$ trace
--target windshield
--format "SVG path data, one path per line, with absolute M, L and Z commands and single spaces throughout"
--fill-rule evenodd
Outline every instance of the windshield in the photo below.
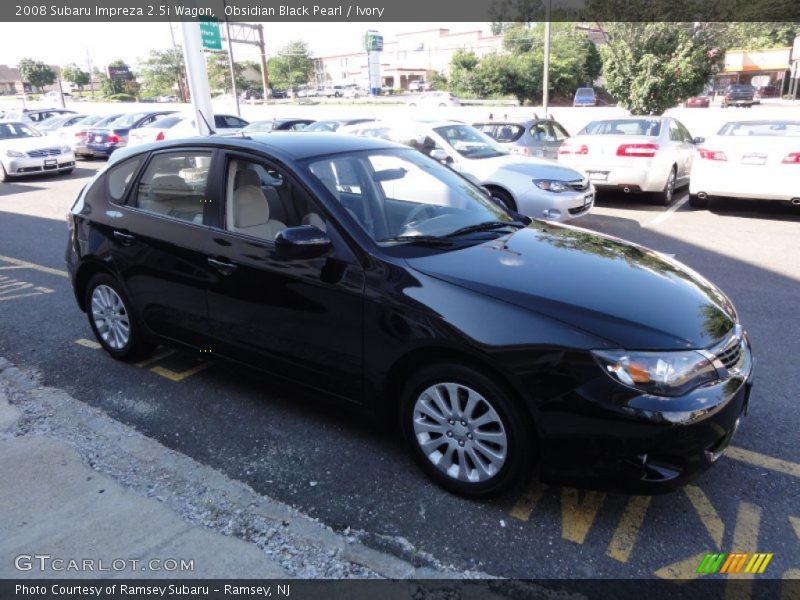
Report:
M 722 136 L 761 136 L 784 137 L 800 137 L 800 121 L 755 121 L 753 122 L 729 122 L 722 127 L 718 134 Z
M 576 92 L 576 97 L 594 97 L 595 95 L 593 89 L 589 88 L 579 88 Z
M 578 135 L 625 135 L 657 137 L 660 133 L 661 122 L 657 119 L 620 119 L 616 120 L 594 121 L 588 124 Z
M 265 132 L 272 131 L 274 127 L 275 121 L 258 121 L 260 122 L 255 122 L 248 125 L 242 131 L 249 132 Z
M 4 123 L 0 123 L 0 139 L 12 139 L 32 137 L 37 137 L 41 135 L 30 127 L 22 123 L 12 122 L 8 122 Z
M 145 126 L 145 128 L 154 128 L 167 129 L 172 127 L 182 120 L 186 118 L 185 116 L 175 115 L 170 116 L 162 117 Z
M 111 124 L 111 126 L 117 128 L 128 128 L 145 116 L 148 113 L 134 113 L 132 114 L 124 115 L 115 120 Z
M 98 127 L 103 127 L 108 125 L 112 123 L 123 115 L 112 115 L 110 116 L 104 117 L 98 121 L 95 125 Z
M 47 128 L 52 126 L 59 122 L 60 122 L 66 119 L 63 115 L 54 115 L 38 123 L 37 122 L 37 126 L 43 128 Z
M 335 155 L 312 161 L 307 167 L 366 233 L 376 242 L 382 245 L 391 245 L 422 240 L 450 243 L 447 238 L 460 230 L 483 224 L 496 226 L 501 233 L 503 228 L 521 226 L 512 216 L 494 202 L 480 189 L 448 168 L 416 151 L 408 149 L 383 149 Z
M 333 132 L 337 130 L 343 123 L 342 121 L 333 120 L 331 121 L 318 121 L 305 127 L 303 131 L 329 132 Z
M 438 134 L 457 152 L 463 157 L 471 159 L 478 159 L 489 158 L 506 155 L 508 151 L 499 146 L 496 141 L 471 126 L 455 124 L 434 128 L 434 131 Z

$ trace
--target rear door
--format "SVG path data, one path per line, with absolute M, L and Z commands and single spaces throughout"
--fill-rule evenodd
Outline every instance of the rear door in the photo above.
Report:
M 111 221 L 109 236 L 112 241 L 112 258 L 142 319 L 154 333 L 202 348 L 207 347 L 207 314 L 206 289 L 213 275 L 205 259 L 209 236 L 208 219 L 218 200 L 213 196 L 214 187 L 207 185 L 215 154 L 211 149 L 186 147 L 151 153 L 127 195 L 127 200 Z M 115 187 L 113 168 L 109 173 L 109 190 Z
M 669 119 L 669 151 L 673 158 L 677 167 L 676 179 L 678 184 L 684 183 L 688 181 L 691 170 L 691 165 L 694 149 L 691 139 L 685 127 L 675 119 Z

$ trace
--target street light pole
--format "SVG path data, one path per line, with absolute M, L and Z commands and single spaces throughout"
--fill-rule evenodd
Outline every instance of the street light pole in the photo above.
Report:
M 226 34 L 228 49 L 228 53 L 232 90 L 235 101 L 237 116 L 241 116 L 239 100 L 237 92 L 235 77 L 235 68 L 232 47 L 231 35 L 229 22 L 226 17 L 225 26 L 226 24 Z
M 550 21 L 551 15 L 551 0 L 547 0 L 546 9 L 546 16 L 544 36 L 544 59 L 543 82 L 543 111 L 546 117 L 548 112 L 549 100 L 549 76 L 550 54 L 550 43 L 551 25 Z

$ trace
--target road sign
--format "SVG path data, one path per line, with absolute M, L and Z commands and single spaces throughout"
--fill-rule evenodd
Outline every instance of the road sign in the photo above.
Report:
M 219 24 L 216 20 L 210 20 L 201 19 L 199 24 L 203 48 L 207 50 L 218 51 L 222 51 L 222 42 Z

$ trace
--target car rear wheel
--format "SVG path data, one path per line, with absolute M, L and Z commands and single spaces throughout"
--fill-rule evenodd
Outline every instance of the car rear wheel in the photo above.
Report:
M 130 308 L 131 305 L 119 282 L 109 275 L 103 273 L 93 276 L 86 289 L 85 306 L 90 325 L 98 341 L 109 354 L 116 359 L 128 361 L 143 357 L 155 348 L 155 344 L 147 338 L 141 326 Z
M 453 363 L 440 363 L 423 368 L 412 377 L 403 391 L 401 407 L 403 433 L 410 452 L 429 477 L 448 491 L 471 498 L 480 498 L 499 495 L 532 473 L 533 451 L 531 427 L 519 403 L 494 379 L 475 369 Z
M 0 163 L 0 183 L 3 183 L 8 181 L 8 175 L 2 163 Z
M 674 197 L 675 184 L 676 180 L 676 170 L 673 166 L 668 176 L 663 190 L 657 194 L 657 199 L 658 203 L 665 206 L 669 206 L 672 202 Z

